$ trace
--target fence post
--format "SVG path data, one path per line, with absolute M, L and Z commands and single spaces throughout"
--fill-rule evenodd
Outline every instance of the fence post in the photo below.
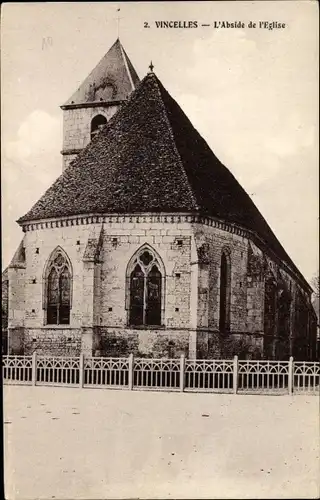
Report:
M 183 392 L 185 387 L 185 355 L 183 354 L 181 354 L 180 359 L 180 391 Z
M 132 352 L 129 356 L 128 361 L 128 389 L 131 390 L 133 389 L 133 378 L 134 360 Z
M 236 394 L 237 394 L 238 388 L 238 357 L 236 354 L 233 359 L 233 393 Z
M 83 388 L 84 382 L 84 354 L 82 353 L 80 354 L 79 365 L 79 387 L 82 388 Z
M 291 355 L 289 359 L 288 374 L 288 389 L 289 395 L 292 395 L 293 393 L 293 358 Z
M 32 385 L 35 386 L 37 381 L 37 354 L 35 350 L 32 355 Z

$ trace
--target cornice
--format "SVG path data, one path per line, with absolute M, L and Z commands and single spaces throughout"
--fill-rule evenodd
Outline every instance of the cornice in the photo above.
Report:
M 115 101 L 98 101 L 90 102 L 75 104 L 66 104 L 59 107 L 63 110 L 76 109 L 86 108 L 99 107 L 107 107 L 116 106 L 121 104 L 126 101 L 124 100 L 119 100 Z
M 69 155 L 78 154 L 85 148 L 76 148 L 72 149 L 62 150 L 61 149 L 60 154 L 65 155 Z
M 170 223 L 174 224 L 181 223 L 196 223 L 203 224 L 233 233 L 245 237 L 248 231 L 240 226 L 211 217 L 203 216 L 198 214 L 182 213 L 175 214 L 159 213 L 150 213 L 148 214 L 89 214 L 45 219 L 34 221 L 29 221 L 20 223 L 24 231 L 28 231 L 51 228 L 58 227 L 65 227 L 79 225 L 85 225 L 99 223 Z

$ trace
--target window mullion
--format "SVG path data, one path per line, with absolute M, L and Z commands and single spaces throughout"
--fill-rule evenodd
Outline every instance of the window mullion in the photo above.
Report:
M 60 322 L 60 316 L 61 298 L 61 275 L 59 275 L 58 280 L 58 297 L 57 314 L 57 323 L 59 326 Z
M 147 298 L 147 276 L 145 272 L 144 275 L 144 286 L 143 303 L 143 325 L 146 325 L 146 316 Z

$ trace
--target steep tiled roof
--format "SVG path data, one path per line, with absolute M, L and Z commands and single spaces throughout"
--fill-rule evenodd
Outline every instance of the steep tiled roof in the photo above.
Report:
M 128 57 L 119 39 L 118 38 L 110 49 L 84 81 L 78 89 L 64 105 L 64 106 L 81 104 L 85 103 L 102 101 L 107 102 L 125 100 L 139 83 L 139 78 Z
M 19 219 L 19 223 L 34 220 L 92 213 L 188 212 L 196 212 L 217 217 L 231 223 L 239 224 L 260 236 L 279 257 L 288 262 L 290 266 L 297 270 L 293 263 L 248 195 L 228 169 L 217 158 L 178 105 L 168 93 L 155 75 L 151 72 L 142 81 L 127 101 L 97 136 L 78 156 L 26 215 Z

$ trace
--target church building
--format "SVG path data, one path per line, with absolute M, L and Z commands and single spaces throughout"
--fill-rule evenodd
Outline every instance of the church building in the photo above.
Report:
M 231 173 L 218 159 L 153 72 L 153 66 L 141 81 L 118 38 L 112 47 L 63 107 L 62 173 L 33 207 L 17 221 L 24 236 L 6 272 L 8 321 L 8 349 L 10 354 L 30 354 L 36 351 L 40 354 L 61 355 L 111 356 L 178 357 L 183 353 L 190 359 L 230 358 L 236 354 L 243 359 L 286 359 L 290 356 L 303 360 L 314 359 L 316 343 L 316 319 L 311 303 L 312 290 L 284 249 L 250 198 Z

